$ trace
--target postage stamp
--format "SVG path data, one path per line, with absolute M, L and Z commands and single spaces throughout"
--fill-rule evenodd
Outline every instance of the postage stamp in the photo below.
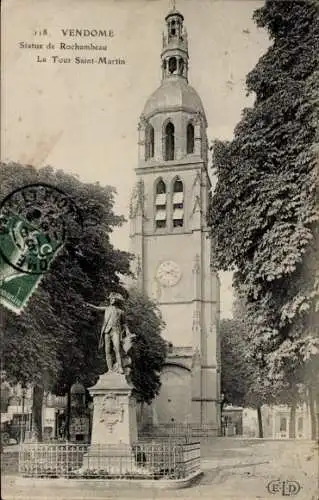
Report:
M 2 202 L 0 206 L 0 294 L 1 304 L 17 314 L 21 312 L 36 289 L 45 273 L 49 271 L 51 264 L 62 249 L 68 238 L 78 234 L 82 226 L 82 220 L 81 215 L 72 199 L 59 189 L 49 185 L 41 184 L 33 184 L 18 189 L 9 194 Z

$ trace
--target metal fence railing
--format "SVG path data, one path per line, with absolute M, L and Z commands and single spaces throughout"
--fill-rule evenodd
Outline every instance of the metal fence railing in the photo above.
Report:
M 19 473 L 25 476 L 36 477 L 54 477 L 67 476 L 73 470 L 79 469 L 83 464 L 83 458 L 88 449 L 88 445 L 69 444 L 65 443 L 61 444 L 35 443 L 21 443 L 19 450 Z
M 19 473 L 25 477 L 50 478 L 64 477 L 69 478 L 94 478 L 107 479 L 120 478 L 159 479 L 163 478 L 176 479 L 186 478 L 200 470 L 200 443 L 189 443 L 178 440 L 151 440 L 153 441 L 138 442 L 132 446 L 90 445 L 63 443 L 25 443 L 21 444 L 19 452 Z
M 182 446 L 183 454 L 183 458 L 182 462 L 183 472 L 182 476 L 187 477 L 194 474 L 200 470 L 200 443 L 188 443 Z
M 217 426 L 206 424 L 201 424 L 201 425 L 193 423 L 185 424 L 173 423 L 171 424 L 162 424 L 155 426 L 144 426 L 139 432 L 139 439 L 145 440 L 146 439 L 166 439 L 183 440 L 186 442 L 192 442 L 200 439 L 203 440 L 218 436 L 220 435 L 220 431 Z

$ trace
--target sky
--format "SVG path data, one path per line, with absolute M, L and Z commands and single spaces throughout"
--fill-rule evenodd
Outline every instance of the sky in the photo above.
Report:
M 137 166 L 137 123 L 147 98 L 159 86 L 161 77 L 160 60 L 162 33 L 165 28 L 165 17 L 172 4 L 167 0 L 54 0 L 7 0 L 2 3 L 2 59 L 1 160 L 33 164 L 38 167 L 49 165 L 78 175 L 83 181 L 115 186 L 117 191 L 115 211 L 128 216 L 129 196 L 136 178 L 134 170 Z M 176 0 L 176 7 L 183 13 L 188 33 L 190 62 L 189 81 L 199 94 L 205 107 L 208 123 L 208 139 L 231 139 L 234 128 L 240 119 L 243 108 L 253 104 L 253 96 L 246 96 L 245 77 L 268 47 L 269 41 L 265 31 L 257 28 L 252 19 L 252 13 L 264 2 L 252 0 Z M 111 59 L 122 58 L 126 64 L 75 64 L 74 56 L 92 58 L 92 52 L 59 50 L 59 42 L 68 43 L 107 45 L 107 50 L 98 53 Z M 221 273 L 221 317 L 230 317 L 232 310 L 231 273 Z M 114 36 L 110 38 L 87 37 L 78 38 L 64 37 L 62 29 L 112 30 Z M 113 233 L 113 242 L 118 248 L 129 249 L 129 223 Z M 27 48 L 26 44 L 43 44 L 43 49 Z M 54 58 L 71 58 L 71 62 L 53 62 Z M 54 45 L 54 49 L 45 48 L 49 42 Z

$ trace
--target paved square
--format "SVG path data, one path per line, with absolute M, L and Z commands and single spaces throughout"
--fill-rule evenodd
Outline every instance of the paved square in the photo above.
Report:
M 190 488 L 178 490 L 166 490 L 141 488 L 131 484 L 121 487 L 107 488 L 101 483 L 91 481 L 74 487 L 66 486 L 66 480 L 52 480 L 50 487 L 41 485 L 41 480 L 35 481 L 27 487 L 19 484 L 17 476 L 12 475 L 4 476 L 2 483 L 2 500 L 39 500 L 54 499 L 58 500 L 119 499 L 163 499 L 167 500 L 178 498 L 201 499 L 205 498 L 213 500 L 217 499 L 230 500 L 277 499 L 292 496 L 293 490 L 289 490 L 289 481 L 297 482 L 300 486 L 300 491 L 293 497 L 297 500 L 318 500 L 318 446 L 314 442 L 295 440 L 278 441 L 251 439 L 247 440 L 240 438 L 217 438 L 202 443 L 202 467 L 204 474 L 199 482 Z M 267 486 L 271 480 L 275 483 L 271 493 L 267 490 Z M 286 490 L 282 489 L 284 480 L 286 484 Z

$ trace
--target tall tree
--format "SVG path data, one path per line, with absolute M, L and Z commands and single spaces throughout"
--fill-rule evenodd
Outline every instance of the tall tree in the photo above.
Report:
M 263 404 L 271 404 L 277 401 L 276 387 L 270 384 L 265 373 L 259 364 L 257 359 L 253 357 L 250 348 L 250 342 L 245 323 L 242 316 L 235 315 L 235 319 L 222 320 L 220 325 L 221 345 L 221 386 L 224 397 L 224 402 L 243 406 L 253 408 L 257 410 L 259 433 L 259 437 L 263 437 L 263 429 L 261 408 Z
M 237 355 L 246 368 L 243 372 L 245 375 L 245 384 L 246 392 L 244 398 L 244 404 L 257 409 L 260 437 L 262 437 L 263 431 L 261 408 L 263 404 L 280 404 L 289 405 L 291 414 L 289 434 L 291 438 L 295 437 L 295 417 L 297 405 L 305 401 L 307 391 L 304 383 L 299 382 L 305 378 L 302 372 L 302 366 L 298 368 L 299 373 L 294 371 L 295 366 L 287 365 L 284 373 L 282 372 L 277 373 L 275 377 L 269 375 L 267 364 L 261 361 L 264 353 L 258 349 L 258 353 L 252 347 L 253 340 L 251 330 L 250 318 L 247 312 L 247 304 L 243 295 L 241 297 L 237 292 L 234 302 L 234 317 L 235 317 L 237 337 L 240 337 L 240 342 L 235 347 Z
M 221 391 L 224 395 L 223 402 L 238 405 L 243 405 L 247 391 L 249 386 L 250 368 L 246 360 L 243 332 L 240 323 L 234 319 L 223 319 L 220 323 L 221 353 Z
M 282 0 L 266 0 L 264 6 L 253 13 L 257 25 L 266 29 L 272 41 L 271 46 L 247 77 L 247 90 L 255 94 L 254 107 L 245 110 L 230 142 L 216 141 L 212 158 L 219 178 L 209 211 L 213 237 L 213 248 L 217 266 L 222 270 L 235 269 L 235 287 L 244 295 L 247 305 L 251 350 L 270 381 L 285 389 L 287 382 L 295 384 L 305 382 L 311 390 L 318 384 L 318 355 L 319 351 L 318 312 L 319 267 L 318 262 L 318 215 L 316 194 L 318 129 L 317 130 L 319 83 L 318 60 L 319 46 L 318 2 L 301 0 L 290 2 Z
M 21 315 L 17 316 L 2 307 L 0 312 L 2 364 L 12 382 L 20 382 L 33 385 L 35 393 L 34 422 L 39 438 L 42 432 L 38 425 L 41 420 L 40 401 L 44 390 L 50 389 L 64 395 L 77 378 L 86 386 L 92 385 L 99 374 L 106 370 L 103 353 L 98 351 L 98 338 L 101 319 L 83 303 L 88 302 L 101 303 L 111 291 L 123 291 L 121 277 L 129 274 L 130 255 L 113 247 L 110 240 L 110 233 L 123 222 L 124 218 L 113 213 L 114 189 L 96 184 L 82 183 L 78 178 L 48 167 L 37 170 L 33 167 L 10 163 L 1 165 L 0 172 L 1 199 L 16 188 L 32 183 L 46 183 L 60 188 L 71 197 L 82 212 L 84 224 L 82 233 L 66 244 L 55 260 Z M 155 304 L 133 292 L 128 305 L 131 327 L 140 342 L 136 348 L 136 355 L 141 361 L 141 369 L 137 362 L 134 367 L 144 373 L 142 381 L 139 374 L 134 372 L 139 397 L 148 401 L 154 397 L 159 387 L 158 371 L 160 371 L 165 353 L 165 345 L 161 338 L 161 320 L 157 317 Z
M 113 214 L 114 189 L 96 184 L 85 184 L 75 177 L 48 167 L 37 170 L 33 167 L 11 163 L 7 164 L 2 163 L 0 171 L 1 199 L 17 188 L 33 183 L 46 183 L 61 188 L 75 203 L 82 213 L 84 222 L 83 232 L 74 239 L 67 242 L 31 299 L 25 311 L 19 317 L 1 307 L 2 361 L 8 376 L 14 381 L 33 384 L 34 390 L 33 420 L 36 434 L 41 438 L 41 396 L 44 390 L 53 387 L 55 381 L 62 375 L 66 384 L 70 384 L 70 377 L 76 377 L 78 373 L 88 374 L 94 365 L 94 349 L 91 349 L 94 320 L 83 305 L 83 301 L 95 297 L 98 301 L 110 289 L 118 287 L 120 282 L 119 273 L 126 274 L 129 270 L 129 257 L 127 253 L 114 249 L 110 241 L 110 234 L 113 228 L 122 224 L 124 218 Z M 73 358 L 68 367 L 64 361 L 67 354 Z

